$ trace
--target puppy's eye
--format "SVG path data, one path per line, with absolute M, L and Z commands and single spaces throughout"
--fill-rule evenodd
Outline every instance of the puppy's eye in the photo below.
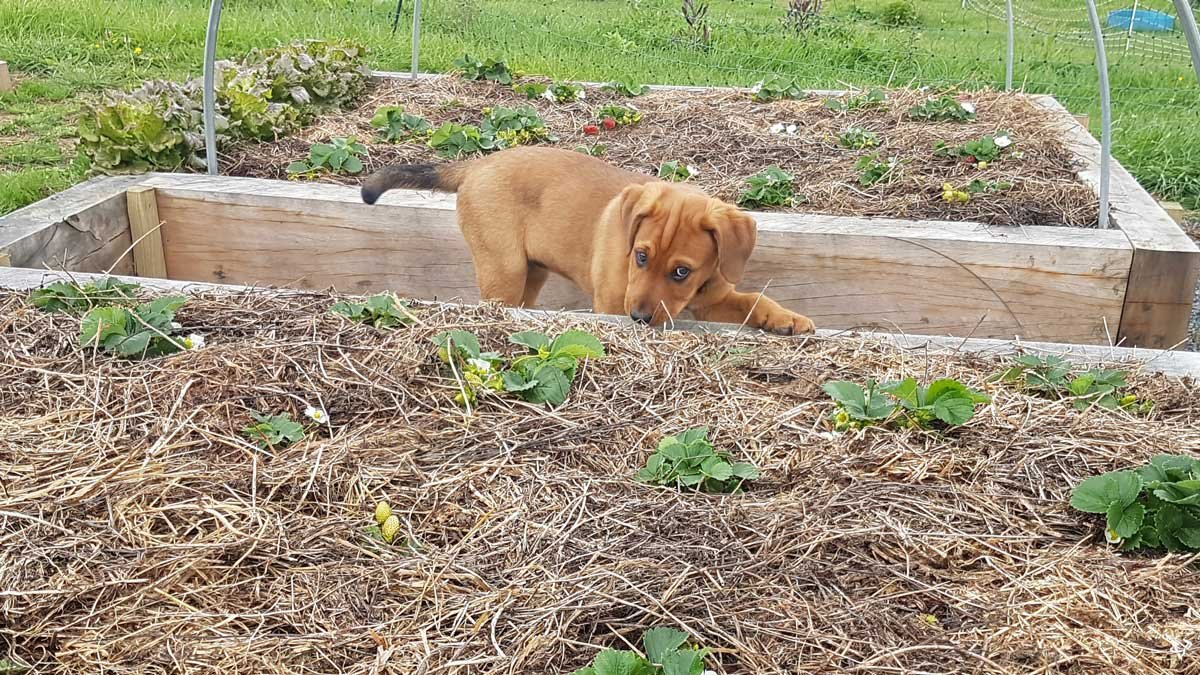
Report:
M 671 277 L 676 281 L 682 281 L 688 277 L 691 271 L 688 267 L 682 266 L 677 266 L 673 271 Z
M 638 250 L 635 254 L 635 258 L 636 262 L 639 267 L 645 267 L 648 262 L 648 257 L 647 253 L 643 250 Z

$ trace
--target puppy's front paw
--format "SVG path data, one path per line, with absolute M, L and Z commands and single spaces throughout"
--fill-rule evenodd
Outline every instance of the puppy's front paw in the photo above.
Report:
M 788 336 L 793 335 L 809 334 L 815 332 L 815 325 L 809 318 L 786 309 L 778 307 L 764 313 L 758 327 L 775 334 Z

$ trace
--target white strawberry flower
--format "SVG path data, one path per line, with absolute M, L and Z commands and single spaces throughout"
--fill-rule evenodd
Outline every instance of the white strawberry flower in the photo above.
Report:
M 760 80 L 754 84 L 751 91 L 756 94 L 761 90 L 765 83 L 765 80 Z
M 784 132 L 785 126 L 783 123 L 775 123 L 770 127 L 769 131 L 773 134 L 781 134 Z
M 796 134 L 797 130 L 797 125 L 793 124 L 789 124 L 786 128 L 787 135 L 792 136 Z
M 542 94 L 541 97 L 553 103 L 557 101 L 556 97 L 554 93 L 551 88 L 547 88 Z
M 1116 545 L 1121 543 L 1123 539 L 1114 529 L 1110 528 L 1105 528 L 1105 535 L 1106 541 L 1110 544 Z
M 687 165 L 686 168 L 688 172 L 688 177 L 694 177 L 700 174 L 698 168 L 692 165 Z
M 577 100 L 584 100 L 586 97 L 586 90 L 581 87 L 578 92 L 577 96 Z
M 472 366 L 481 373 L 489 373 L 491 369 L 491 363 L 485 360 L 472 358 L 467 360 L 467 363 Z
M 304 414 L 311 419 L 319 424 L 329 424 L 329 417 L 325 410 L 310 405 L 306 407 Z
M 968 113 L 973 114 L 976 112 L 976 107 L 974 103 L 970 102 L 961 102 L 960 105 L 962 109 Z
M 1006 148 L 1012 144 L 1012 140 L 1006 135 L 1000 135 L 1002 136 L 995 137 L 994 141 L 997 147 L 1002 148 Z
M 199 334 L 191 334 L 182 340 L 183 344 L 187 349 L 192 350 L 203 348 L 205 345 L 205 338 Z

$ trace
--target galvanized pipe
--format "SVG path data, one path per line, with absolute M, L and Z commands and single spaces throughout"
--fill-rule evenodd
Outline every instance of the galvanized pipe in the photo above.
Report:
M 414 81 L 417 78 L 419 70 L 419 48 L 421 21 L 421 10 L 422 4 L 421 0 L 414 0 L 414 12 L 412 28 L 412 47 L 411 70 L 411 77 Z
M 1109 196 L 1111 165 L 1111 102 L 1109 76 L 1104 38 L 1095 0 L 1087 0 L 1088 9 L 1096 46 L 1096 55 L 1100 86 L 1102 115 L 1101 170 L 1099 194 L 1100 203 L 1099 224 L 1100 229 L 1109 229 Z
M 1011 91 L 1013 86 L 1015 48 L 1014 17 L 1013 0 L 1007 0 L 1007 47 L 1006 70 L 1006 90 Z
M 208 175 L 218 175 L 218 166 L 215 121 L 215 58 L 219 25 L 223 6 L 223 0 L 212 0 L 207 28 L 203 69 L 203 114 L 206 162 Z
M 1193 10 L 1188 0 L 1173 0 L 1175 5 L 1182 29 L 1187 39 L 1192 62 L 1197 78 L 1198 83 L 1200 83 L 1200 35 Z

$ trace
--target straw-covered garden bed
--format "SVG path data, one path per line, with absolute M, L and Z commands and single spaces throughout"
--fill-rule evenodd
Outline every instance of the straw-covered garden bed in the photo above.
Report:
M 915 119 L 910 111 L 943 93 L 901 89 L 887 91 L 885 101 L 868 100 L 869 91 L 838 99 L 849 110 L 832 110 L 826 97 L 754 102 L 750 93 L 729 91 L 653 91 L 631 98 L 597 87 L 585 87 L 583 100 L 561 103 L 489 81 L 450 77 L 413 81 L 381 80 L 351 109 L 319 118 L 314 125 L 277 142 L 233 146 L 223 162 L 223 170 L 235 175 L 284 178 L 291 163 L 307 159 L 311 145 L 352 137 L 365 145 L 364 173 L 390 163 L 447 161 L 445 155 L 427 145 L 428 135 L 390 143 L 371 122 L 382 108 L 398 106 L 436 128 L 448 123 L 482 127 L 487 109 L 533 107 L 559 147 L 603 150 L 602 159 L 634 171 L 657 174 L 663 163 L 674 162 L 699 172 L 689 180 L 720 198 L 737 202 L 751 176 L 775 165 L 794 177 L 795 205 L 757 204 L 754 208 L 840 215 L 983 222 L 989 224 L 1095 226 L 1098 202 L 1092 190 L 1075 179 L 1078 161 L 1062 141 L 1066 120 L 1021 95 L 990 91 L 945 94 L 974 109 L 973 120 Z M 954 151 L 999 135 L 1011 141 L 991 162 Z M 605 130 L 603 107 L 613 105 L 636 109 L 642 120 Z M 316 179 L 356 184 L 361 176 L 321 171 Z M 545 86 L 550 80 L 524 77 L 518 85 Z M 874 156 L 874 178 L 859 161 Z M 950 157 L 935 150 L 940 141 L 953 153 Z
M 1101 519 L 1068 507 L 1072 486 L 1092 474 L 1143 463 L 1155 453 L 1194 454 L 1200 443 L 1197 385 L 1135 372 L 1130 387 L 1157 404 L 1150 416 L 1072 406 L 985 381 L 1003 365 L 985 358 L 909 352 L 857 338 L 799 339 L 655 332 L 568 318 L 515 321 L 498 308 L 418 307 L 416 325 L 381 331 L 330 313 L 329 296 L 256 294 L 195 296 L 175 315 L 183 333 L 202 333 L 204 347 L 156 359 L 123 360 L 79 348 L 80 319 L 30 308 L 24 292 L 0 294 L 0 656 L 43 672 L 552 673 L 583 667 L 604 647 L 637 647 L 648 626 L 676 627 L 713 651 L 706 666 L 720 673 L 937 672 L 1196 673 L 1200 634 L 1194 556 L 1120 554 L 1104 543 Z M 572 325 L 597 334 L 608 355 L 582 364 L 567 402 L 552 410 L 507 396 L 484 396 L 470 415 L 450 401 L 458 387 L 442 368 L 430 338 L 448 329 L 470 329 L 486 347 L 512 353 L 509 334 L 534 328 L 556 333 Z M 954 376 L 992 397 L 966 425 L 946 432 L 872 429 L 831 435 L 826 380 L 909 377 Z M 760 468 L 762 477 L 741 493 L 713 496 L 642 484 L 633 479 L 661 438 L 706 424 L 715 445 Z M 254 411 L 289 414 L 301 421 L 308 406 L 327 410 L 328 420 L 285 449 L 258 447 L 242 434 Z M 402 526 L 391 546 L 368 533 L 378 500 L 388 500 Z

